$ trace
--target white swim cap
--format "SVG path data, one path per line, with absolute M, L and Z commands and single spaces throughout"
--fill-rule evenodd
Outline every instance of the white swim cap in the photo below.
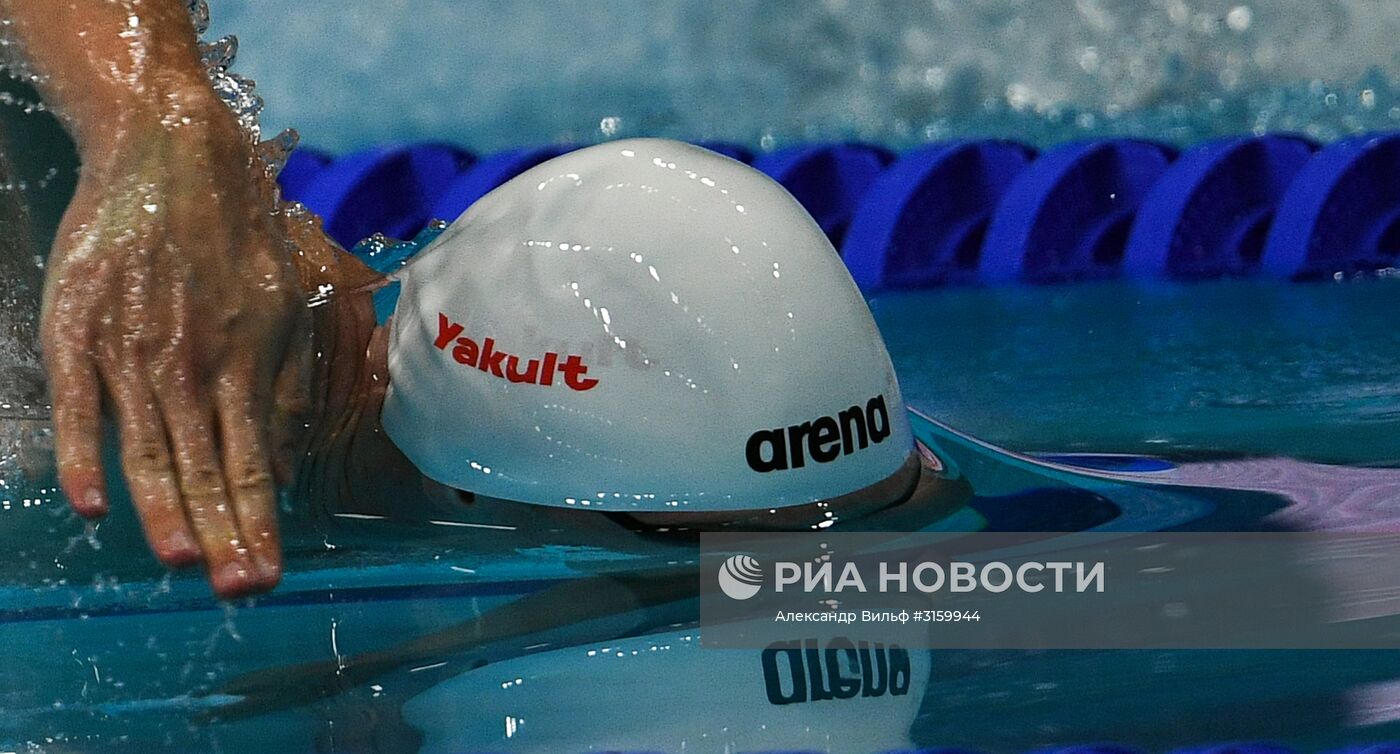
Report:
M 914 448 L 892 364 L 868 308 L 834 249 L 813 220 L 781 186 L 746 165 L 693 146 L 664 140 L 640 139 L 601 144 L 542 163 L 480 199 L 405 269 L 389 347 L 390 382 L 381 420 L 393 441 L 425 475 L 443 484 L 493 497 L 544 505 L 635 511 L 767 509 L 803 504 L 848 494 L 895 475 Z

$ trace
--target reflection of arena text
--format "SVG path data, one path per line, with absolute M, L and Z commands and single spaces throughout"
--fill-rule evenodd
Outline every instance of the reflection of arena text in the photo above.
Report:
M 774 705 L 781 705 L 857 697 L 905 696 L 911 687 L 911 665 L 909 651 L 898 646 L 864 641 L 854 642 L 843 637 L 836 637 L 825 643 L 814 640 L 779 642 L 771 645 L 762 652 L 761 658 L 768 701 Z

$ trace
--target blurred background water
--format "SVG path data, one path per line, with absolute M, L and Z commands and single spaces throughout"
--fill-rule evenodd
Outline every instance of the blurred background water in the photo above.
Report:
M 1391 79 L 1400 58 L 1400 3 L 1365 0 L 1051 0 L 895 0 L 869 3 L 852 0 L 620 0 L 603 4 L 587 0 L 382 0 L 367 4 L 330 0 L 211 0 L 213 35 L 236 33 L 242 43 L 237 70 L 256 79 L 267 102 L 264 126 L 298 128 L 309 143 L 335 152 L 386 141 L 447 139 L 479 150 L 630 135 L 733 140 L 760 146 L 852 136 L 898 146 L 964 134 L 1008 136 L 1041 145 L 1085 135 L 1130 134 L 1183 142 L 1223 133 L 1298 131 L 1326 140 L 1345 133 L 1400 125 L 1400 93 Z

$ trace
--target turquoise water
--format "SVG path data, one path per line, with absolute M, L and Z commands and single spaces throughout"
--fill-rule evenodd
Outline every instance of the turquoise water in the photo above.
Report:
M 1400 333 L 1391 314 L 1400 295 L 1400 280 L 1360 280 L 1301 285 L 1230 281 L 1180 286 L 1140 286 L 1118 283 L 1000 289 L 955 289 L 880 296 L 872 305 L 911 403 L 962 429 L 999 444 L 1016 449 L 1098 451 L 1175 455 L 1280 455 L 1331 463 L 1393 465 L 1400 461 Z
M 526 526 L 487 528 L 310 517 L 295 501 L 288 501 L 289 576 L 277 593 L 259 600 L 219 608 L 194 575 L 168 576 L 149 561 L 126 505 L 90 537 L 53 494 L 30 483 L 9 487 L 0 520 L 8 546 L 0 555 L 0 640 L 13 649 L 0 680 L 0 744 L 56 751 L 175 749 L 241 751 L 412 749 L 420 739 L 402 712 L 406 701 L 435 683 L 509 667 L 508 657 L 574 645 L 595 648 L 611 628 L 578 624 L 472 648 L 452 642 L 374 677 L 337 674 L 337 667 L 356 668 L 368 653 L 478 618 L 495 607 L 586 576 L 683 560 L 690 545 L 536 522 Z M 1111 285 L 894 294 L 873 302 L 911 403 L 971 433 L 1020 449 L 1149 452 L 1178 460 L 1282 454 L 1355 466 L 1393 464 L 1400 452 L 1393 423 L 1400 417 L 1400 337 L 1389 320 L 1397 282 L 1377 280 L 1309 285 L 1230 283 L 1149 289 Z M 1393 652 L 1163 651 L 1069 652 L 935 652 L 929 689 L 911 734 L 917 743 L 1010 752 L 1057 744 L 1114 741 L 1153 750 L 1233 739 L 1272 739 L 1311 751 L 1400 737 L 1393 704 L 1400 699 L 1400 660 Z M 1220 528 L 1258 528 L 1288 499 L 1235 493 L 1149 505 L 1127 493 L 1114 496 L 1116 520 L 1151 529 L 1205 521 Z M 725 711 L 659 705 L 619 715 L 645 727 L 662 718 L 719 720 Z M 241 708 L 226 685 L 245 673 L 271 669 L 273 680 Z M 1049 529 L 1094 524 L 1059 515 L 1030 498 L 1023 505 L 1037 516 L 1001 515 Z M 499 708 L 488 693 L 461 699 L 463 721 Z M 1370 507 L 1370 521 L 1400 514 L 1400 496 L 1387 493 Z M 688 625 L 680 607 L 636 619 L 640 625 Z M 1007 477 L 977 487 L 999 494 L 1035 484 Z M 301 696 L 328 683 L 341 692 L 319 703 Z M 203 716 L 221 710 L 253 716 L 215 722 Z M 306 664 L 315 679 L 299 682 L 290 667 Z M 976 527 L 976 515 L 948 525 Z

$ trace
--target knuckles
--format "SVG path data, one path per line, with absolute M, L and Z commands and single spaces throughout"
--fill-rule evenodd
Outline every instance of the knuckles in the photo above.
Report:
M 128 474 L 149 476 L 167 474 L 171 471 L 170 459 L 164 444 L 152 438 L 128 439 L 129 446 L 123 454 L 123 462 Z
M 225 493 L 223 475 L 217 467 L 200 463 L 180 475 L 180 489 L 183 496 L 191 501 L 218 499 L 222 498 Z
M 230 486 L 236 495 L 251 495 L 270 494 L 274 487 L 274 480 L 264 464 L 250 461 L 231 470 L 229 474 Z

